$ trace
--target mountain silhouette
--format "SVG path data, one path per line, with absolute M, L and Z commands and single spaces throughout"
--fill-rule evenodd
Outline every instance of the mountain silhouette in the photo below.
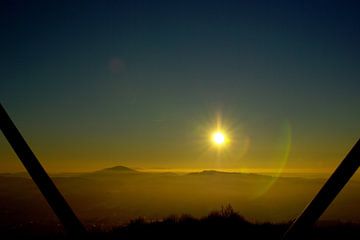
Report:
M 225 176 L 243 177 L 249 177 L 260 178 L 264 178 L 271 179 L 275 177 L 269 175 L 265 175 L 253 173 L 234 172 L 230 172 L 214 170 L 202 170 L 204 171 L 196 172 L 192 172 L 187 175 L 194 176 L 222 176 L 227 177 Z
M 124 166 L 118 165 L 120 166 L 116 166 L 108 168 L 103 169 L 102 171 L 110 171 L 125 172 L 139 172 L 135 170 Z
M 76 211 L 80 213 L 81 219 L 85 222 L 111 227 L 115 224 L 124 224 L 139 216 L 149 219 L 161 218 L 174 214 L 191 214 L 195 217 L 201 217 L 220 206 L 230 204 L 245 217 L 259 221 L 282 222 L 287 221 L 298 214 L 324 183 L 325 179 L 290 177 L 281 177 L 277 178 L 260 174 L 236 172 L 226 172 L 215 170 L 207 170 L 190 173 L 155 172 L 138 170 L 119 165 L 92 172 L 52 175 L 53 180 L 67 197 Z M 54 220 L 51 212 L 40 193 L 29 177 L 16 174 L 0 174 L 0 216 L 0 223 L 16 226 L 25 222 L 47 223 Z M 341 200 L 343 204 L 338 204 L 329 209 L 325 219 L 339 218 L 351 221 L 359 221 L 360 211 L 357 207 L 350 211 L 344 211 L 343 206 L 349 206 L 354 202 L 360 202 L 360 181 L 351 181 L 342 193 Z M 1 215 L 4 211 L 7 215 Z M 11 218 L 5 217 L 11 215 Z

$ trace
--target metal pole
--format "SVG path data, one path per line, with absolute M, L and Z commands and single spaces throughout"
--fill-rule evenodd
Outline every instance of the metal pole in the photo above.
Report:
M 54 212 L 60 220 L 69 236 L 73 236 L 78 237 L 84 235 L 86 232 L 85 228 L 76 216 L 73 211 L 59 191 L 38 160 L 8 115 L 0 102 L 0 128 L 8 141 L 28 172 Z
M 319 218 L 354 174 L 358 168 L 360 164 L 360 138 L 345 158 L 331 176 L 318 193 L 315 197 L 305 209 L 301 215 L 294 221 L 285 234 L 283 240 L 301 239 L 305 239 L 303 237 L 306 233 Z

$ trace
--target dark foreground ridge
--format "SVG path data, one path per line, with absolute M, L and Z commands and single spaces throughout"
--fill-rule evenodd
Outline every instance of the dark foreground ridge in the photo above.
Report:
M 85 239 L 128 240 L 136 240 L 157 239 L 161 240 L 170 239 L 185 239 L 189 240 L 210 239 L 253 239 L 279 240 L 288 227 L 290 223 L 277 224 L 271 223 L 253 223 L 248 221 L 239 214 L 230 206 L 222 207 L 220 211 L 211 212 L 208 216 L 200 218 L 195 218 L 190 215 L 174 216 L 170 216 L 164 219 L 151 221 L 141 218 L 134 219 L 126 225 L 104 230 L 97 226 L 88 226 L 89 234 Z M 320 222 L 312 231 L 311 235 L 306 239 L 329 240 L 338 239 L 345 240 L 360 239 L 360 224 L 337 222 Z M 51 230 L 51 231 L 38 226 L 25 225 L 14 227 L 14 229 L 0 232 L 1 239 L 55 239 L 62 240 L 67 239 L 61 231 Z

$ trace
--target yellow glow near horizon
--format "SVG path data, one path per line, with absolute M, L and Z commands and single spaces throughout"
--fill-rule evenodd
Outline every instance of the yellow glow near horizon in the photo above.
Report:
M 217 145 L 223 145 L 225 142 L 225 135 L 220 131 L 218 131 L 214 133 L 212 137 L 212 141 Z

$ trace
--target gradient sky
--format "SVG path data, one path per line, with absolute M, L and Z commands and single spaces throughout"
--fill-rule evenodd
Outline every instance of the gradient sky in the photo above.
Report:
M 45 167 L 51 171 L 84 171 L 116 165 L 149 168 L 197 168 L 270 169 L 282 167 L 290 169 L 333 169 L 360 136 L 360 13 L 360 4 L 356 1 L 164 1 L 27 1 L 5 0 L 0 2 L 0 100 L 11 116 Z M 2 134 L 0 140 L 0 171 L 15 171 L 23 169 Z M 232 140 L 221 152 L 211 147 L 208 137 L 219 118 Z

